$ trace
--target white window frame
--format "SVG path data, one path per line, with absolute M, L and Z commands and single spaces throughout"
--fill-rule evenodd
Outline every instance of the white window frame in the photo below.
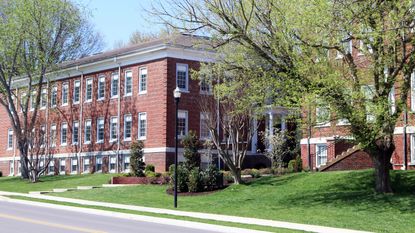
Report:
M 111 155 L 110 157 L 109 155 L 108 169 L 110 173 L 115 173 L 117 168 L 117 159 L 116 155 Z M 111 165 L 114 160 L 114 169 L 111 169 Z
M 139 70 L 139 94 L 145 94 L 147 93 L 148 85 L 148 72 L 147 67 L 141 67 Z M 142 88 L 143 83 L 143 79 L 144 77 L 144 81 L 145 89 Z M 142 76 L 145 75 L 145 77 Z
M 101 156 L 96 156 L 95 166 L 96 168 L 96 173 L 102 173 L 103 163 L 103 157 Z M 102 168 L 98 169 L 98 164 L 102 165 L 100 167 Z
M 59 174 L 63 175 L 64 174 L 66 173 L 66 160 L 65 158 L 61 158 L 60 160 L 59 158 Z M 63 165 L 64 169 L 62 171 L 61 169 Z
M 40 101 L 40 109 L 42 110 L 46 109 L 46 108 L 48 104 L 47 102 L 48 98 L 47 89 L 45 88 L 43 88 L 41 92 Z
M 326 127 L 330 126 L 330 116 L 331 116 L 330 112 L 330 108 L 326 106 L 316 106 L 316 126 L 314 127 Z M 327 117 L 328 119 L 324 121 L 319 121 L 319 115 L 322 113 L 324 113 L 324 111 L 328 111 Z
M 189 69 L 188 64 L 178 63 L 176 65 L 176 87 L 178 87 L 178 77 L 179 67 L 185 67 L 186 71 L 186 86 L 185 88 L 181 88 L 179 87 L 182 92 L 188 92 L 189 90 Z
M 211 138 L 211 134 L 209 129 L 206 123 L 206 119 L 209 119 L 210 115 L 210 113 L 206 112 L 200 112 L 200 124 L 199 131 L 200 137 L 198 137 L 202 140 L 206 140 Z M 206 125 L 207 129 L 207 131 L 209 134 L 208 136 L 204 135 L 202 135 L 203 130 L 202 129 L 203 125 Z
M 90 165 L 91 160 L 90 157 L 83 157 L 83 170 L 82 168 L 83 174 L 88 174 L 90 173 L 91 163 Z M 85 168 L 86 168 L 85 165 L 87 164 L 87 169 L 88 167 L 87 172 Z
M 80 133 L 79 121 L 73 121 L 72 130 L 72 145 L 78 145 L 79 142 L 79 134 L 80 136 L 79 131 Z M 76 127 L 77 129 L 77 133 L 78 135 L 75 135 L 74 132 Z M 76 138 L 76 142 L 75 140 Z M 78 137 L 75 137 L 76 136 Z
M 36 91 L 32 91 L 30 97 L 30 111 L 34 111 L 36 103 L 36 97 L 37 93 Z
M 123 158 L 123 171 L 126 173 L 130 172 L 130 155 L 124 155 Z M 127 168 L 126 167 L 126 163 L 127 165 L 126 161 L 128 161 L 128 165 L 129 164 Z
M 133 95 L 133 72 L 131 70 L 127 70 L 126 72 L 125 70 L 124 81 L 124 97 L 128 97 Z M 129 80 L 131 86 L 130 91 L 131 92 L 127 92 L 127 81 Z
M 97 134 L 96 132 L 97 143 L 103 143 L 105 138 L 105 121 L 104 117 L 100 117 L 98 118 L 97 119 Z M 100 126 L 102 126 L 103 136 L 103 138 L 101 139 L 99 138 L 100 132 Z
M 316 163 L 316 167 L 318 168 L 327 164 L 328 160 L 327 162 L 328 156 L 328 149 L 327 144 L 316 144 L 315 151 Z M 325 147 L 325 156 L 326 160 L 325 163 L 319 163 L 319 156 L 320 158 L 325 157 L 318 154 L 319 150 L 319 147 Z M 321 162 L 321 159 L 320 160 Z
M 110 135 L 109 142 L 116 142 L 118 139 L 118 128 L 119 126 L 118 117 L 114 116 L 110 118 L 110 123 L 109 121 L 110 126 L 109 131 L 110 129 Z M 112 125 L 114 120 L 116 121 L 115 132 L 114 130 L 115 134 L 115 138 L 113 138 L 114 134 L 113 133 Z
M 93 96 L 93 79 L 91 78 L 87 78 L 85 82 L 85 103 L 88 103 L 92 102 Z M 91 88 L 90 89 L 90 93 L 89 92 L 88 88 L 89 84 Z M 90 94 L 90 96 L 90 98 L 88 98 L 88 94 Z
M 179 140 L 180 139 L 187 135 L 188 135 L 188 111 L 184 110 L 179 110 L 178 113 L 178 118 L 181 118 L 181 115 L 184 114 L 185 118 L 185 134 L 183 135 L 178 135 Z
M 8 129 L 7 144 L 7 150 L 12 150 L 14 145 L 14 141 L 13 134 L 14 134 L 13 129 L 9 128 L 11 129 Z M 10 143 L 10 139 L 11 141 L 11 146 Z
M 206 80 L 202 79 L 204 80 L 200 80 L 199 84 L 200 88 L 200 94 L 208 95 L 212 95 L 212 88 L 213 88 L 211 83 Z M 208 91 L 204 90 L 202 90 L 202 84 L 205 83 L 209 88 L 209 90 Z
M 52 108 L 58 107 L 57 106 L 57 101 L 58 89 L 56 85 L 55 84 L 52 88 L 51 93 L 51 101 L 50 103 Z
M 20 111 L 23 112 L 23 109 L 27 107 L 27 106 L 25 107 L 26 102 L 28 105 L 27 100 L 27 93 L 25 92 L 23 92 L 20 97 Z
M 17 168 L 17 176 L 21 176 L 21 170 L 22 172 L 21 168 L 21 164 L 20 160 L 17 160 L 17 165 L 18 163 Z
M 76 80 L 74 81 L 73 92 L 73 104 L 78 104 L 80 103 L 81 93 L 81 82 L 80 80 Z M 76 98 L 77 95 L 77 100 Z
M 86 121 L 85 119 L 84 132 L 84 144 L 90 144 L 92 139 L 92 121 L 91 119 L 87 119 Z M 89 127 L 89 140 L 87 140 L 87 127 Z
M 147 113 L 145 112 L 140 112 L 138 115 L 138 139 L 141 140 L 146 140 L 147 132 Z M 141 135 L 141 131 L 142 127 L 141 122 L 143 120 L 145 121 L 144 128 L 144 135 Z
M 100 101 L 105 99 L 105 93 L 106 79 L 105 81 L 106 77 L 104 75 L 100 75 L 98 79 L 97 97 L 97 100 Z M 101 88 L 102 89 L 103 97 L 99 96 L 101 92 Z
M 410 85 L 411 89 L 409 90 L 411 90 L 410 95 L 411 93 L 411 111 L 414 112 L 415 112 L 415 70 L 411 75 L 411 81 Z
M 67 144 L 68 138 L 67 140 L 68 130 L 68 126 L 67 122 L 63 122 L 61 125 L 61 133 L 60 131 L 61 137 L 60 136 L 61 141 L 60 139 L 61 146 L 66 146 Z M 66 136 L 64 138 L 63 132 L 65 129 L 66 133 L 65 131 Z M 64 141 L 65 138 L 65 143 Z
M 131 141 L 132 137 L 132 133 L 133 125 L 132 115 L 131 114 L 127 114 L 125 115 L 124 116 L 124 141 Z M 130 136 L 128 137 L 126 137 L 127 125 L 128 120 L 130 123 Z
M 9 176 L 14 176 L 14 172 L 15 162 L 14 160 L 10 161 L 9 162 Z
M 56 161 L 53 160 L 49 161 L 49 162 L 47 170 L 48 168 L 48 175 L 54 175 L 55 173 L 55 162 Z M 53 171 L 50 171 L 51 166 L 53 169 Z
M 52 124 L 50 128 L 50 136 L 49 134 L 50 142 L 50 147 L 56 147 L 56 140 L 57 132 L 57 128 L 56 124 Z M 53 133 L 54 131 L 55 132 L 54 134 L 56 135 L 53 135 Z
M 46 133 L 47 135 L 46 130 L 46 125 L 41 125 L 40 130 L 41 133 L 40 138 L 41 136 L 40 141 L 40 148 L 44 148 L 47 142 Z
M 70 166 L 71 170 L 71 174 L 76 174 L 78 169 L 79 164 L 78 163 L 78 159 L 76 158 L 71 158 L 71 168 Z M 76 166 L 76 169 L 73 169 L 73 166 Z
M 68 106 L 69 100 L 69 84 L 70 83 L 66 82 L 62 84 L 61 99 L 61 106 Z M 66 96 L 66 100 L 65 98 Z
M 110 91 L 111 99 L 118 98 L 120 90 L 119 91 L 118 85 L 119 81 L 119 77 L 118 73 L 112 73 L 111 76 L 111 86 Z M 117 94 L 115 95 L 113 95 L 113 89 L 116 88 L 117 88 Z M 117 80 L 117 85 L 114 86 L 114 80 Z

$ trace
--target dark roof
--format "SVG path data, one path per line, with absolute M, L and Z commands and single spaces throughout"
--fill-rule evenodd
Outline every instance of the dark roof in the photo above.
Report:
M 99 61 L 136 52 L 137 51 L 149 48 L 163 45 L 175 47 L 188 48 L 203 50 L 210 50 L 212 47 L 209 42 L 210 41 L 208 37 L 191 35 L 189 34 L 176 34 L 168 37 L 157 39 L 142 43 L 132 45 L 125 47 L 104 52 L 85 57 L 75 60 L 63 62 L 60 66 L 62 68 L 68 68 Z

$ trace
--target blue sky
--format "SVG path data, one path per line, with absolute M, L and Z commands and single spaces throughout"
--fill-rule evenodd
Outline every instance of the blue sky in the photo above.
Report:
M 96 30 L 100 32 L 103 37 L 105 44 L 104 50 L 112 49 L 116 42 L 121 41 L 127 42 L 131 33 L 137 30 L 144 32 L 158 32 L 162 26 L 155 23 L 144 9 L 149 9 L 151 6 L 151 2 L 156 2 L 151 0 L 75 0 L 78 2 L 87 7 L 91 12 L 91 21 L 95 26 Z

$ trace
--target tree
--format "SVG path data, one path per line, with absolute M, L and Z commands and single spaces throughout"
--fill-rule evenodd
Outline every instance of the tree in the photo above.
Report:
M 183 155 L 185 159 L 185 163 L 184 165 L 188 171 L 190 171 L 195 168 L 199 168 L 201 160 L 199 152 L 198 153 L 200 146 L 200 142 L 195 132 L 190 130 L 189 134 L 184 137 L 181 142 L 184 148 L 184 151 Z
M 45 174 L 49 166 L 53 159 L 54 149 L 47 149 L 46 145 L 49 144 L 49 140 L 45 136 L 47 135 L 42 128 L 37 130 L 32 130 L 29 136 L 30 136 L 28 155 L 28 168 L 30 176 L 30 181 L 34 183 L 38 182 L 41 175 Z
M 371 155 L 375 168 L 376 184 L 375 188 L 377 192 L 385 193 L 392 192 L 389 173 L 391 167 L 390 160 L 395 147 L 393 137 L 396 124 L 403 111 L 406 111 L 411 75 L 414 69 L 415 49 L 414 19 L 415 17 L 413 1 L 379 1 L 375 0 L 361 1 L 333 1 L 316 0 L 312 1 L 303 1 L 298 5 L 307 7 L 293 7 L 295 14 L 291 18 L 294 26 L 302 25 L 296 31 L 296 37 L 303 43 L 302 50 L 310 59 L 304 59 L 301 72 L 308 73 L 313 85 L 310 89 L 310 93 L 322 99 L 329 105 L 330 111 L 335 113 L 338 119 L 345 119 L 351 124 L 350 131 L 362 150 Z M 295 18 L 302 18 L 301 22 Z
M 273 134 L 263 135 L 263 139 L 264 143 L 268 149 L 266 150 L 265 154 L 270 158 L 272 162 L 272 166 L 278 169 L 279 170 L 282 168 L 284 160 L 287 156 L 289 154 L 287 142 L 287 139 L 285 135 L 285 131 L 275 131 L 277 132 L 273 132 Z
M 143 160 L 144 154 L 143 150 L 144 146 L 144 145 L 142 141 L 139 141 L 131 143 L 130 148 L 130 161 L 131 173 L 135 176 L 140 177 L 144 177 L 145 175 L 145 171 L 144 173 L 145 168 L 145 164 Z
M 22 171 L 22 178 L 27 179 L 31 178 L 28 167 L 29 159 L 29 143 L 32 139 L 31 131 L 36 127 L 38 116 L 38 107 L 42 98 L 42 91 L 56 74 L 60 64 L 64 61 L 85 56 L 99 50 L 101 46 L 101 41 L 85 17 L 86 12 L 70 1 L 58 0 L 26 0 L 6 1 L 0 1 L 1 8 L 0 41 L 0 103 L 6 110 L 11 122 L 19 151 Z M 33 111 L 29 111 L 29 100 L 32 104 Z M 24 92 L 28 95 L 26 97 L 18 96 Z M 17 111 L 18 105 L 22 111 Z

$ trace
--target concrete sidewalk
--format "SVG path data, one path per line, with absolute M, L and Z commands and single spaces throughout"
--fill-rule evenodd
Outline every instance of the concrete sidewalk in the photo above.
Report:
M 304 224 L 300 224 L 280 221 L 234 216 L 193 212 L 166 209 L 146 207 L 129 205 L 110 203 L 67 198 L 34 194 L 28 194 L 8 192 L 0 191 L 0 196 L 12 195 L 47 200 L 77 204 L 88 206 L 96 206 L 128 210 L 161 214 L 166 214 L 175 216 L 179 216 L 197 218 L 201 219 L 221 221 L 244 224 L 272 227 L 306 231 L 310 232 L 327 233 L 369 233 L 365 231 L 350 230 L 346 229 Z

